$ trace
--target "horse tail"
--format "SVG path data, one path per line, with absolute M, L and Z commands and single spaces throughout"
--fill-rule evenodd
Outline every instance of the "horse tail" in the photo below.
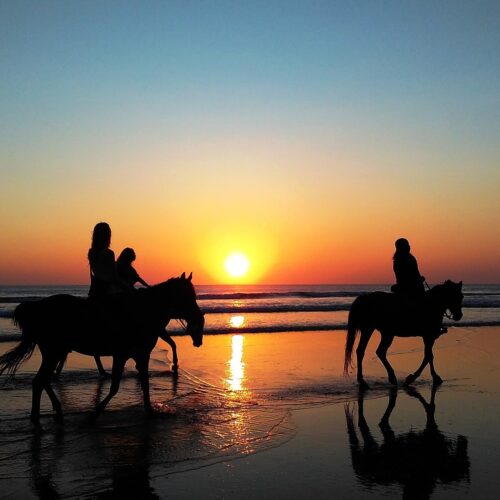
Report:
M 345 348 L 344 371 L 344 376 L 347 376 L 352 365 L 352 353 L 355 341 L 359 328 L 359 314 L 361 302 L 362 297 L 357 297 L 351 305 L 349 312 L 348 319 L 347 334 Z
M 14 323 L 22 330 L 22 337 L 20 343 L 15 347 L 0 357 L 0 375 L 7 371 L 9 376 L 13 376 L 21 364 L 31 357 L 36 345 L 35 339 L 32 334 L 31 319 L 35 303 L 24 302 L 17 306 L 14 312 L 13 319 Z

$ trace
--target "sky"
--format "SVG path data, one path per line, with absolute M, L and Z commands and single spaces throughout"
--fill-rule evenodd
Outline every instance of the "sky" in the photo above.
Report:
M 83 284 L 89 281 L 86 256 L 94 224 L 106 220 L 113 230 L 112 247 L 117 256 L 126 245 L 137 251 L 136 270 L 152 283 L 192 270 L 195 283 L 393 283 L 392 260 L 395 239 L 406 236 L 429 284 L 451 279 L 472 283 L 500 283 L 500 3 L 496 1 L 207 1 L 49 1 L 0 0 L 0 284 Z M 234 251 L 248 256 L 249 272 L 241 278 L 229 276 L 223 262 Z

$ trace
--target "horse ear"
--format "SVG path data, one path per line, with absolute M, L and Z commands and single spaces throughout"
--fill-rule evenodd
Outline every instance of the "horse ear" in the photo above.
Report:
M 183 272 L 180 278 L 181 279 L 185 279 L 185 272 Z
M 462 287 L 463 282 L 461 281 L 459 283 L 461 289 Z
M 192 279 L 192 272 L 191 272 L 187 279 L 189 281 L 193 280 Z

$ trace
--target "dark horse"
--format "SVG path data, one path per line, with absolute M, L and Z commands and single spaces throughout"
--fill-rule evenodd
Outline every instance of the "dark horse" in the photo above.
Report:
M 420 303 L 411 303 L 405 298 L 393 293 L 375 292 L 357 297 L 351 305 L 349 313 L 345 352 L 344 375 L 348 374 L 351 363 L 352 352 L 357 332 L 362 332 L 356 352 L 357 358 L 357 381 L 363 389 L 368 387 L 363 378 L 362 367 L 362 362 L 366 348 L 371 336 L 375 329 L 381 333 L 381 340 L 376 352 L 387 371 L 390 383 L 397 385 L 397 380 L 393 369 L 386 357 L 387 351 L 396 336 L 406 337 L 422 336 L 425 348 L 423 361 L 418 369 L 407 377 L 405 383 L 410 384 L 418 378 L 427 364 L 429 364 L 434 384 L 441 384 L 442 380 L 434 369 L 433 356 L 433 346 L 435 341 L 441 334 L 443 317 L 448 309 L 451 313 L 453 320 L 458 321 L 462 318 L 462 282 L 456 283 L 448 280 L 443 284 L 437 285 L 427 292 Z
M 148 373 L 150 354 L 167 323 L 174 318 L 187 321 L 186 332 L 191 335 L 194 347 L 202 346 L 204 317 L 197 304 L 195 291 L 191 281 L 191 275 L 186 279 L 184 272 L 180 278 L 173 278 L 163 283 L 133 292 L 110 295 L 98 303 L 69 295 L 56 295 L 33 302 L 21 303 L 14 312 L 14 321 L 22 330 L 22 341 L 13 349 L 0 357 L 0 374 L 6 371 L 12 375 L 16 373 L 17 367 L 31 356 L 37 344 L 42 356 L 41 365 L 33 380 L 33 390 L 31 420 L 35 423 L 39 422 L 41 393 L 45 388 L 58 419 L 62 419 L 62 407 L 51 386 L 52 373 L 57 365 L 71 350 L 90 356 L 113 356 L 112 377 L 110 392 L 96 407 L 97 416 L 118 391 L 121 378 L 126 361 L 131 358 L 135 360 L 140 379 L 146 412 L 153 412 L 149 395 L 149 377 Z

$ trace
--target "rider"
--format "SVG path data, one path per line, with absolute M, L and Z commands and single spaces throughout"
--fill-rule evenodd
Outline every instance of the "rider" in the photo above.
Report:
M 393 259 L 393 268 L 396 279 L 396 284 L 391 287 L 391 291 L 415 302 L 419 303 L 424 299 L 425 293 L 424 283 L 426 278 L 420 274 L 416 258 L 410 252 L 410 245 L 407 239 L 403 238 L 399 238 L 395 243 L 396 250 Z M 446 327 L 441 327 L 440 334 L 448 332 Z
M 399 238 L 395 243 L 396 250 L 393 259 L 393 268 L 396 279 L 396 284 L 391 287 L 391 291 L 405 296 L 409 298 L 418 300 L 422 298 L 425 292 L 424 285 L 425 278 L 420 274 L 417 262 L 415 258 L 410 252 L 410 245 L 407 239 L 403 238 Z
M 136 257 L 135 251 L 131 248 L 126 247 L 121 253 L 118 258 L 116 263 L 116 267 L 117 273 L 122 282 L 123 282 L 132 290 L 134 289 L 134 285 L 138 282 L 145 287 L 151 287 L 146 281 L 142 279 L 133 266 L 131 262 L 135 261 Z
M 90 269 L 90 278 L 91 282 L 88 295 L 90 300 L 97 301 L 107 295 L 128 289 L 120 280 L 116 271 L 115 258 L 114 252 L 110 249 L 111 239 L 111 229 L 109 225 L 103 221 L 95 225 L 92 236 L 91 247 L 88 252 L 88 258 Z M 108 375 L 104 369 L 99 356 L 95 356 L 95 361 L 100 375 L 104 377 Z

